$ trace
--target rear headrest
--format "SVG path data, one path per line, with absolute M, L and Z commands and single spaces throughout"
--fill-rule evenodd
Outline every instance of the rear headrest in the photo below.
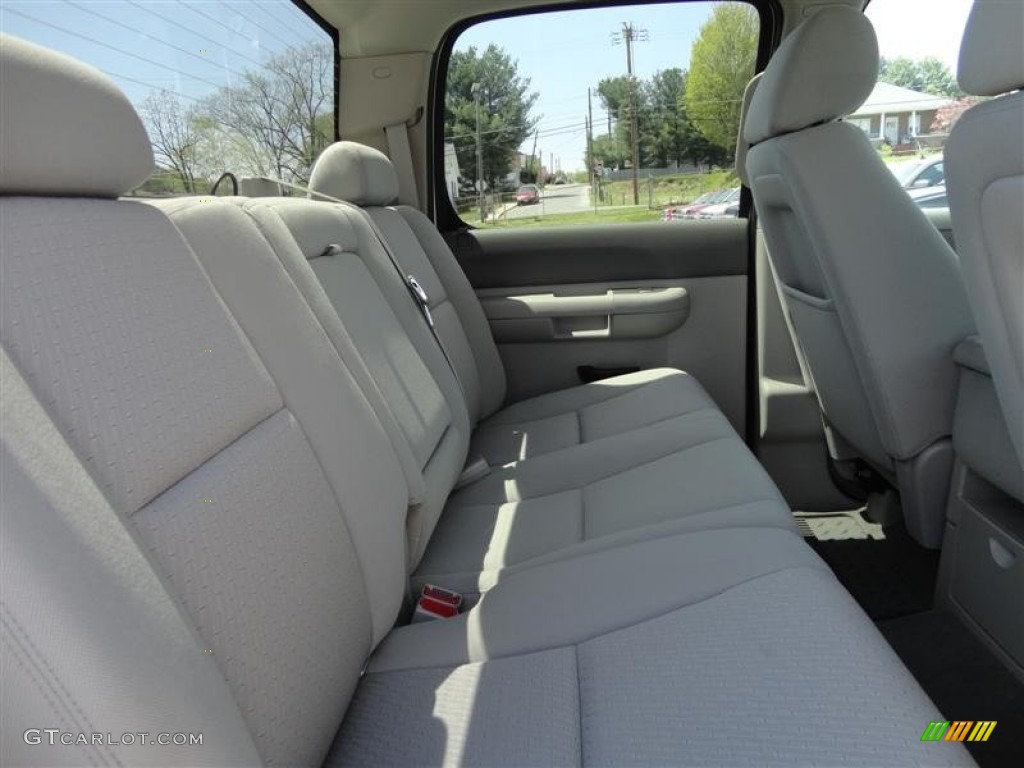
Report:
M 136 111 L 114 82 L 98 70 L 69 57 L 8 35 L 0 35 L 0 195 L 116 197 L 140 185 L 153 172 L 154 162 L 149 137 Z
M 333 144 L 324 150 L 314 165 L 308 184 L 310 191 L 336 198 L 362 206 L 385 206 L 393 203 L 398 196 L 399 187 L 397 174 L 389 158 L 376 149 L 352 141 L 342 141 Z
M 748 110 L 743 138 L 752 145 L 769 138 L 838 119 L 855 111 L 869 96 L 877 80 L 878 48 L 874 30 L 862 13 L 846 6 L 828 6 L 818 11 L 784 39 L 769 62 Z
M 748 83 L 743 94 L 740 111 L 739 132 L 735 152 L 735 171 L 738 178 L 745 186 L 750 187 L 746 171 L 746 157 L 750 146 L 744 137 L 744 128 L 752 99 L 760 83 L 763 73 L 758 73 Z
M 238 195 L 245 197 L 281 197 L 283 194 L 283 189 L 279 183 L 271 179 L 263 177 L 243 177 L 238 180 Z
M 975 0 L 966 27 L 960 50 L 957 77 L 961 88 L 967 93 L 982 96 L 993 96 L 1024 88 L 1024 3 L 1019 0 Z

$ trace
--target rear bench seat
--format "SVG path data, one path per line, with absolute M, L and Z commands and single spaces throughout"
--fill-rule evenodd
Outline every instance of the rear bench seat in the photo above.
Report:
M 381 415 L 383 390 L 353 350 L 331 335 L 253 219 L 231 203 L 195 200 L 168 214 L 143 202 L 116 199 L 152 172 L 152 156 L 142 124 L 125 98 L 104 75 L 73 60 L 6 36 L 0 38 L 0 216 L 3 467 L 0 561 L 3 569 L 0 762 L 6 765 L 101 764 L 193 765 L 570 764 L 971 764 L 961 745 L 922 745 L 918 734 L 939 714 L 866 617 L 799 537 L 781 527 L 722 528 L 658 537 L 521 569 L 492 587 L 474 608 L 449 621 L 395 627 L 405 592 L 407 501 L 416 495 L 415 457 L 397 455 L 408 428 Z M 30 728 L 117 735 L 117 743 L 35 744 L 20 735 Z M 202 745 L 139 746 L 120 734 L 203 732 Z
M 433 264 L 450 264 L 449 273 L 458 272 L 452 254 L 430 261 L 402 215 L 385 207 L 374 212 L 392 214 L 393 233 L 378 239 L 368 210 L 317 201 L 263 198 L 239 202 L 258 224 L 344 356 L 354 344 L 401 425 L 408 451 L 420 460 L 426 501 L 415 507 L 418 520 L 410 545 L 413 566 L 423 557 L 412 583 L 433 582 L 468 593 L 488 589 L 505 573 L 579 552 L 682 531 L 745 525 L 793 527 L 792 518 L 776 488 L 695 379 L 678 371 L 662 370 L 579 387 L 515 405 L 490 418 L 515 425 L 514 413 L 525 408 L 553 410 L 589 400 L 600 412 L 583 416 L 606 426 L 580 444 L 575 415 L 562 438 L 557 418 L 547 423 L 548 450 L 492 468 L 492 473 L 448 498 L 466 454 L 475 399 L 451 372 L 446 357 L 499 359 L 476 299 L 466 283 L 467 304 L 480 316 L 476 326 L 464 324 L 448 299 L 454 277 L 442 282 Z M 377 151 L 344 141 L 325 152 L 314 171 L 314 179 L 335 193 L 362 200 L 374 189 L 389 201 L 398 187 L 389 161 Z M 439 347 L 391 258 L 426 287 L 445 350 Z M 187 203 L 173 202 L 164 206 L 187 234 L 190 219 L 203 214 Z M 348 176 L 368 181 L 358 189 L 345 180 Z M 459 380 L 476 380 L 476 369 L 461 373 Z M 471 327 L 486 333 L 473 343 Z M 530 428 L 510 425 L 509 434 Z

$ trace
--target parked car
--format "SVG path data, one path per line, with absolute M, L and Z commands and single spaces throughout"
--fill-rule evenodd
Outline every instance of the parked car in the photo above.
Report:
M 737 187 L 727 190 L 727 194 L 718 202 L 704 206 L 698 212 L 696 217 L 703 220 L 734 217 L 738 214 L 738 210 L 740 195 L 740 188 Z
M 697 215 L 704 207 L 724 201 L 725 197 L 729 194 L 730 190 L 726 189 L 720 189 L 708 192 L 701 195 L 689 204 L 682 206 L 675 206 L 664 210 L 662 214 L 662 220 L 680 220 L 697 218 Z
M 948 208 L 949 205 L 945 186 L 939 187 L 928 187 L 908 190 L 908 194 L 915 203 L 921 208 Z
M 942 155 L 937 155 L 926 159 L 889 167 L 902 186 L 907 189 L 918 189 L 945 185 L 944 166 L 944 159 Z
M 540 192 L 538 186 L 531 184 L 521 186 L 517 191 L 515 198 L 517 205 L 525 205 L 538 203 L 540 199 Z

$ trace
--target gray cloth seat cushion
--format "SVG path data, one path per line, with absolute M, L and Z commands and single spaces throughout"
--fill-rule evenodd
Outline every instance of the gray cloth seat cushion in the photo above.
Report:
M 327 766 L 417 764 L 542 765 L 841 765 L 972 764 L 963 747 L 931 752 L 919 739 L 925 724 L 942 718 L 874 627 L 823 564 L 794 534 L 770 528 L 679 535 L 553 564 L 512 577 L 485 595 L 476 607 L 455 619 L 398 629 L 381 645 L 366 670 L 327 762 Z
M 490 588 L 507 573 L 587 549 L 609 547 L 679 531 L 740 526 L 773 526 L 792 530 L 794 523 L 789 509 L 771 479 L 735 433 L 725 416 L 710 404 L 701 409 L 643 427 L 492 469 L 490 475 L 456 493 L 449 500 L 413 580 L 471 592 Z
M 532 458 L 559 449 L 626 432 L 699 409 L 715 408 L 714 403 L 693 377 L 674 369 L 649 369 L 538 396 L 507 406 L 479 423 L 473 437 L 469 453 L 482 456 L 492 465 Z

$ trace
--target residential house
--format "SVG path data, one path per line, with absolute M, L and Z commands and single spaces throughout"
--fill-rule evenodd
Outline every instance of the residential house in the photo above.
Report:
M 894 147 L 912 143 L 919 137 L 930 134 L 937 110 L 952 102 L 948 98 L 924 93 L 883 82 L 878 82 L 866 101 L 856 112 L 845 120 L 860 127 L 876 143 L 884 142 Z

